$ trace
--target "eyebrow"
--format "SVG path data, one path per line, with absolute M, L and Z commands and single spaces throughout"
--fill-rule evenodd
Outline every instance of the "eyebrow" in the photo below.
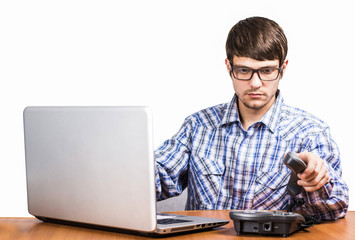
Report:
M 251 69 L 256 70 L 255 68 L 252 68 L 248 66 L 242 65 L 240 65 L 236 64 L 238 65 L 233 65 L 233 67 L 246 68 L 247 68 Z M 270 68 L 278 68 L 278 66 L 276 65 L 267 65 L 269 66 L 265 66 L 258 68 L 256 69 Z

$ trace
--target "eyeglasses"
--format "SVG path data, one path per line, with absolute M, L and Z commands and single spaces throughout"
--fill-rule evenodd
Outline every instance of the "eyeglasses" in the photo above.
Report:
M 233 74 L 233 77 L 239 80 L 247 81 L 251 79 L 253 77 L 254 73 L 257 73 L 260 80 L 265 81 L 272 81 L 276 80 L 279 76 L 279 75 L 282 70 L 282 68 L 270 67 L 266 67 L 258 69 L 253 69 L 246 67 L 233 66 L 231 69 L 230 74 Z

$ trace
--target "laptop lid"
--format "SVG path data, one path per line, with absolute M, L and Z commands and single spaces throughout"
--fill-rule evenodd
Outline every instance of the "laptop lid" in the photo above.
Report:
M 24 126 L 28 205 L 29 213 L 40 218 L 46 218 L 143 231 L 154 231 L 156 227 L 156 206 L 153 145 L 152 140 L 152 126 L 151 113 L 147 107 L 27 107 L 24 111 Z
M 152 118 L 151 113 L 147 107 L 27 107 L 24 111 L 24 126 L 28 209 L 29 213 L 42 220 L 73 224 L 90 227 L 103 227 L 108 230 L 115 228 L 147 233 L 166 234 L 217 227 L 228 223 L 228 220 L 177 215 L 156 214 L 155 171 L 154 153 L 152 137 Z

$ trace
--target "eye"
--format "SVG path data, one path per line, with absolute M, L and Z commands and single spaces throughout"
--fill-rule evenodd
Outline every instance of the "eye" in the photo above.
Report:
M 261 70 L 260 68 L 260 73 L 262 74 L 269 75 L 267 74 L 272 74 L 276 71 L 278 70 L 274 68 L 262 68 Z
M 238 74 L 249 74 L 251 71 L 251 69 L 247 68 L 237 68 L 235 69 Z

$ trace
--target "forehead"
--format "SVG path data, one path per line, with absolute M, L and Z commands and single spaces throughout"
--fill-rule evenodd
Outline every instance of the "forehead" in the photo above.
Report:
M 261 61 L 246 57 L 240 57 L 234 56 L 233 61 L 233 65 L 243 66 L 251 68 L 255 68 L 270 67 L 278 67 L 279 61 L 278 59 L 273 60 L 269 60 Z

